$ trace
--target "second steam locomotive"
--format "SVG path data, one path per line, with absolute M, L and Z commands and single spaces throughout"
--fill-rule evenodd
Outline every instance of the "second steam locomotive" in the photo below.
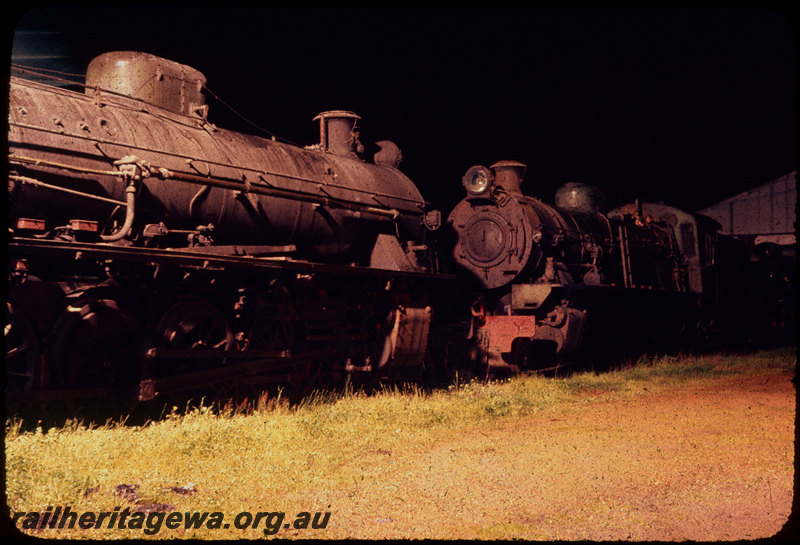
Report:
M 746 296 L 753 286 L 745 286 L 748 256 L 738 241 L 718 234 L 719 224 L 707 217 L 691 214 L 664 204 L 635 202 L 606 212 L 603 194 L 595 187 L 571 182 L 558 190 L 554 207 L 521 192 L 525 164 L 500 160 L 489 168 L 480 165 L 469 168 L 462 180 L 466 195 L 446 220 L 453 235 L 452 256 L 473 286 L 472 330 L 479 365 L 489 370 L 516 372 L 547 367 L 566 356 L 574 356 L 581 348 L 590 347 L 593 357 L 618 344 L 635 349 L 652 349 L 678 339 L 687 340 L 702 327 L 719 327 L 728 315 L 745 322 L 753 316 L 735 311 L 752 303 Z

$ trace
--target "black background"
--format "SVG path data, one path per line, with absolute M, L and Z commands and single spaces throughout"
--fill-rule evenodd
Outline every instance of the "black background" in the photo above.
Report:
M 239 5 L 161 7 L 100 5 L 38 8 L 19 13 L 10 26 L 8 44 L 13 63 L 82 74 L 92 57 L 110 50 L 139 50 L 187 64 L 206 74 L 209 89 L 253 123 L 301 146 L 315 142 L 314 114 L 329 109 L 349 109 L 361 115 L 361 141 L 394 140 L 405 153 L 401 169 L 416 182 L 425 197 L 446 212 L 464 195 L 459 179 L 469 166 L 510 159 L 527 163 L 524 190 L 549 202 L 561 184 L 574 180 L 603 187 L 612 206 L 639 197 L 697 210 L 796 169 L 796 46 L 793 20 L 778 11 L 755 9 L 604 9 L 590 10 L 273 8 Z M 210 117 L 218 126 L 260 134 L 213 100 Z

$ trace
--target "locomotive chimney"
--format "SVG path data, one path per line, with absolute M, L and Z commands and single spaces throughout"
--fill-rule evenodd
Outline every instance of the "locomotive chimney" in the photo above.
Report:
M 313 120 L 319 121 L 320 135 L 319 147 L 324 151 L 336 155 L 352 157 L 356 157 L 356 152 L 363 152 L 363 148 L 358 139 L 359 134 L 356 128 L 356 124 L 360 117 L 352 112 L 339 110 L 320 112 Z
M 494 173 L 495 177 L 494 185 L 498 187 L 502 187 L 506 192 L 511 193 L 521 194 L 521 184 L 526 165 L 523 163 L 515 161 L 500 161 L 495 163 L 490 167 Z

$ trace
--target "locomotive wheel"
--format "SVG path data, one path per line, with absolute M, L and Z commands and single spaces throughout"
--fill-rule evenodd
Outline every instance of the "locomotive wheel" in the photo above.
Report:
M 227 319 L 220 309 L 202 297 L 190 296 L 173 303 L 162 316 L 156 327 L 152 343 L 155 348 L 165 348 L 177 350 L 210 349 L 224 351 L 233 349 L 234 337 Z M 210 366 L 197 363 L 201 361 L 187 353 L 187 357 L 165 358 L 157 358 L 150 363 L 150 372 L 153 376 L 160 377 L 172 376 Z
M 94 417 L 129 411 L 135 404 L 135 392 L 140 375 L 139 366 L 141 359 L 141 334 L 137 323 L 130 313 L 122 309 L 114 299 L 88 295 L 71 303 L 55 324 L 51 352 L 54 380 L 59 388 L 80 391 L 66 400 L 70 413 Z
M 243 295 L 239 301 L 236 328 L 236 345 L 240 351 L 265 351 L 275 354 L 276 359 L 271 370 L 277 373 L 288 372 L 290 377 L 289 387 L 292 392 L 314 383 L 317 377 L 304 360 L 288 365 L 282 365 L 280 360 L 284 357 L 294 356 L 303 349 L 298 343 L 298 332 L 302 327 L 289 289 L 283 284 L 274 279 L 266 289 L 250 288 L 243 290 Z M 256 380 L 255 384 L 251 385 L 238 384 L 233 391 L 234 397 L 249 399 L 256 402 L 266 390 L 270 392 L 271 383 L 260 383 Z
M 270 287 L 269 291 L 253 290 L 244 296 L 236 335 L 237 347 L 241 350 L 264 350 L 280 352 L 284 352 L 289 355 L 295 342 L 296 314 L 289 291 L 285 286 L 276 282 Z
M 26 394 L 30 394 L 42 388 L 44 382 L 41 355 L 35 332 L 29 321 L 7 301 L 4 337 L 6 349 L 6 358 L 5 362 L 6 372 L 5 400 L 7 415 L 23 414 L 30 408 L 23 398 Z

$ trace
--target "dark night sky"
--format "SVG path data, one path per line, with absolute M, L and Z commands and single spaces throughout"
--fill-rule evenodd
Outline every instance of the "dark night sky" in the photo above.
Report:
M 253 122 L 290 141 L 305 145 L 315 142 L 314 114 L 327 109 L 350 109 L 362 116 L 362 141 L 394 140 L 404 151 L 402 168 L 419 186 L 425 196 L 446 212 L 462 197 L 461 176 L 469 166 L 513 158 L 527 163 L 525 191 L 549 201 L 563 182 L 580 181 L 605 188 L 611 204 L 640 198 L 666 201 L 693 211 L 796 169 L 796 49 L 793 22 L 777 12 L 757 9 L 431 10 L 279 9 L 220 5 L 176 8 L 87 6 L 41 9 L 24 13 L 15 30 L 12 62 L 82 74 L 91 57 L 109 50 L 140 50 L 190 65 L 207 75 L 209 89 Z M 259 134 L 211 101 L 212 120 L 220 126 Z

